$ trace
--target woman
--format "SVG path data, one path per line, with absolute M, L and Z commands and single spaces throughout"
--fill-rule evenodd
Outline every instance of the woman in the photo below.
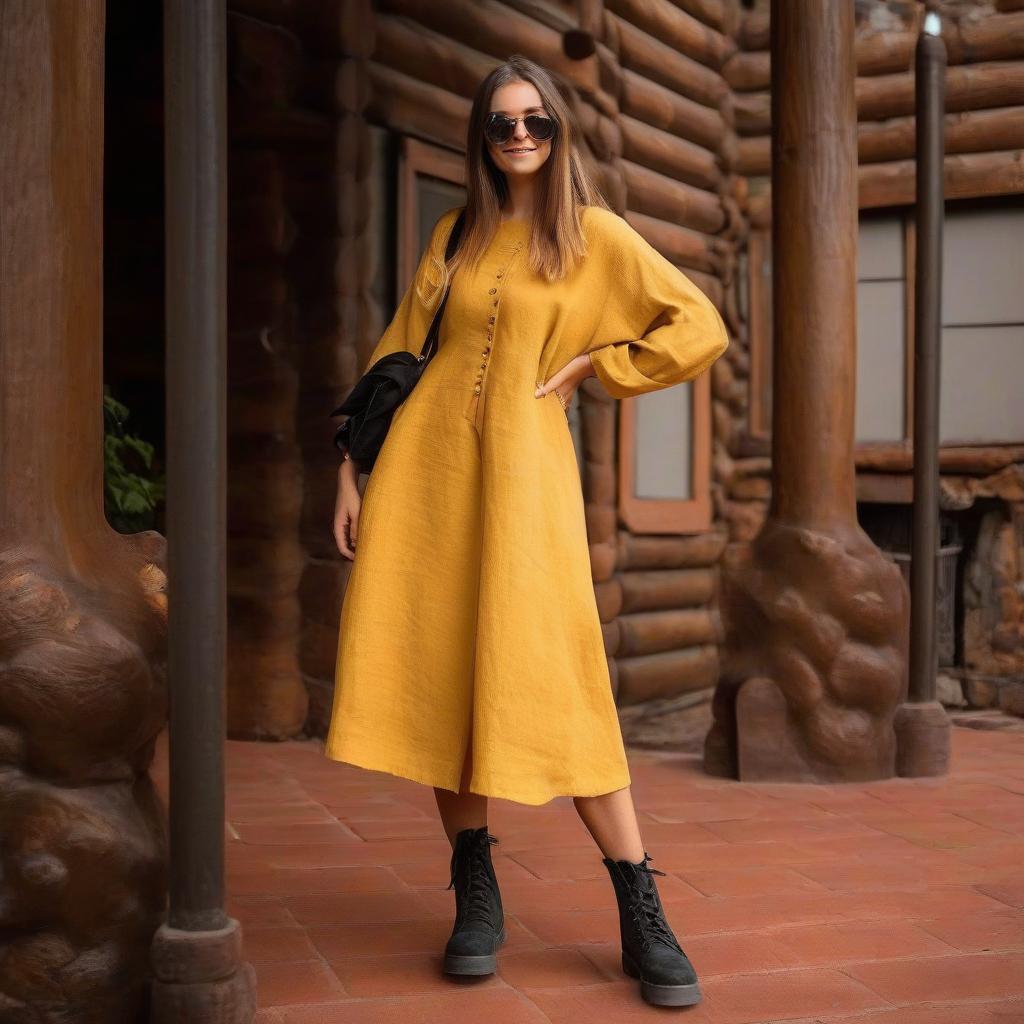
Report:
M 334 531 L 341 554 L 354 560 L 342 609 L 333 714 L 325 748 L 328 757 L 431 785 L 452 850 L 450 888 L 455 887 L 456 921 L 445 951 L 445 971 L 458 974 L 491 974 L 505 934 L 501 899 L 491 859 L 487 818 L 488 796 L 536 805 L 569 794 L 603 856 L 619 907 L 623 965 L 649 1002 L 685 1006 L 701 999 L 695 972 L 667 923 L 637 823 L 593 586 L 580 477 L 565 409 L 582 380 L 595 374 L 613 398 L 638 395 L 691 379 L 711 365 L 729 344 L 721 317 L 701 292 L 604 202 L 583 168 L 571 115 L 544 68 L 516 55 L 490 73 L 478 89 L 468 123 L 466 219 L 457 254 L 446 268 L 443 255 L 459 207 L 442 215 L 400 306 L 366 365 L 397 349 L 419 352 L 447 275 L 451 286 L 436 353 L 394 417 L 360 502 L 357 467 L 349 457 L 341 463 Z

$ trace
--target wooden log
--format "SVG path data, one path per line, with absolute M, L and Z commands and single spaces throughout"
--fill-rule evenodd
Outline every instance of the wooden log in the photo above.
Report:
M 452 147 L 461 150 L 465 145 L 465 128 L 469 118 L 471 101 L 455 95 L 444 89 L 419 81 L 396 70 L 371 62 L 368 67 L 373 97 L 367 107 L 367 116 L 371 122 L 388 126 L 392 130 Z
M 912 61 L 917 36 L 915 32 L 903 31 L 873 33 L 868 36 L 857 36 L 856 45 L 858 75 L 868 76 L 907 71 Z M 723 76 L 734 90 L 746 92 L 767 89 L 770 83 L 770 54 L 765 50 L 741 51 L 733 55 L 723 68 Z
M 1018 60 L 1024 57 L 1024 10 L 1010 13 L 991 14 L 976 20 L 964 18 L 955 23 L 955 41 L 944 34 L 951 60 L 957 63 L 976 63 L 1000 60 Z
M 613 542 L 591 543 L 589 547 L 592 581 L 597 582 L 604 582 L 611 579 L 615 572 L 615 562 L 616 550 Z
M 729 92 L 729 85 L 718 72 L 674 49 L 625 19 L 617 19 L 620 40 L 619 57 L 623 67 L 654 81 L 700 104 L 717 110 Z
M 560 10 L 542 0 L 500 0 L 503 4 L 536 21 L 563 34 L 577 29 L 577 21 L 575 13 L 571 14 L 565 10 Z
M 947 114 L 945 136 L 946 152 L 950 154 L 1007 150 L 1024 146 L 1024 106 L 1018 106 Z M 858 155 L 861 164 L 912 158 L 915 150 L 914 117 L 910 116 L 875 122 L 861 123 L 858 128 Z M 770 168 L 770 136 L 739 139 L 737 171 L 746 175 L 768 175 Z
M 945 120 L 945 151 L 952 154 L 1008 150 L 1024 146 L 1024 105 L 946 114 Z M 859 126 L 859 158 L 862 164 L 912 158 L 915 152 L 915 121 L 913 116 L 878 122 L 870 122 Z
M 614 543 L 617 517 L 615 508 L 609 504 L 600 502 L 585 502 L 584 506 L 585 522 L 587 535 L 591 542 Z
M 289 106 L 281 108 L 271 108 L 254 102 L 249 98 L 235 92 L 228 92 L 228 109 L 229 141 L 233 150 L 247 146 L 270 145 L 329 145 L 334 139 L 334 119 L 320 113 Z
M 621 571 L 630 571 L 706 567 L 715 566 L 724 551 L 727 539 L 724 533 L 713 531 L 699 534 L 682 536 L 636 535 L 621 529 L 618 535 L 618 564 Z
M 714 273 L 718 268 L 719 260 L 712 248 L 712 239 L 700 232 L 639 213 L 626 210 L 625 218 L 649 243 L 671 261 L 688 268 Z
M 726 134 L 728 128 L 719 112 L 703 106 L 631 71 L 624 70 L 620 103 L 622 112 L 650 125 L 696 143 L 717 152 Z
M 602 623 L 607 623 L 617 618 L 621 612 L 622 592 L 618 577 L 614 577 L 608 580 L 594 583 L 594 591 L 600 619 Z
M 985 475 L 996 472 L 1014 463 L 1024 461 L 1024 445 L 996 445 L 994 446 L 939 448 L 940 472 Z M 913 467 L 913 452 L 912 443 L 893 445 L 859 445 L 856 451 L 856 464 L 858 469 L 892 473 L 909 473 Z
M 721 32 L 725 30 L 727 21 L 726 4 L 721 0 L 671 0 L 677 7 L 706 24 Z
M 445 0 L 444 4 L 432 0 L 378 0 L 376 7 L 378 17 L 383 13 L 405 17 L 437 33 L 440 38 L 447 40 L 450 48 L 445 54 L 446 61 L 451 55 L 457 43 L 493 58 L 493 64 L 503 60 L 511 53 L 522 52 L 573 82 L 581 73 L 581 65 L 588 63 L 573 60 L 564 53 L 562 33 L 495 0 Z M 435 66 L 435 74 L 442 70 Z
M 946 112 L 977 110 L 1019 105 L 1024 92 L 1024 62 L 1008 61 L 977 65 L 950 66 L 946 74 Z M 912 114 L 914 109 L 914 82 L 912 74 L 893 74 L 857 79 L 856 86 L 859 121 L 883 120 Z M 737 94 L 735 98 L 736 130 L 743 135 L 768 135 L 771 129 L 769 92 Z
M 365 60 L 371 57 L 374 45 L 374 29 L 375 15 L 370 0 L 320 0 L 313 2 L 304 1 L 295 4 L 297 17 L 291 22 L 291 26 L 299 35 L 307 52 L 327 56 L 346 56 Z
M 946 20 L 943 26 L 943 37 L 951 64 L 972 63 L 1005 59 L 1017 59 L 1024 55 L 1024 23 L 1020 11 L 1024 10 L 1024 0 L 996 0 L 996 13 L 975 20 L 964 18 L 958 21 Z M 909 30 L 858 34 L 855 44 L 859 74 L 876 74 L 908 67 L 912 58 L 916 37 L 916 25 Z M 737 39 L 740 49 L 755 51 L 768 50 L 770 29 L 768 11 L 750 12 L 743 20 Z
M 244 150 L 232 155 L 228 183 L 230 201 L 241 199 L 245 200 L 259 198 L 268 194 L 283 195 L 284 187 L 284 167 L 279 152 L 272 148 Z
M 260 602 L 294 594 L 298 586 L 305 563 L 305 553 L 298 541 L 297 532 L 293 529 L 272 537 L 242 537 L 229 535 L 227 541 L 228 580 L 227 591 L 229 597 L 244 597 Z M 235 644 L 232 650 L 238 650 L 243 645 Z
M 614 501 L 617 491 L 617 477 L 616 468 L 610 461 L 596 461 L 586 460 L 584 464 L 584 495 L 587 501 Z M 591 424 L 584 418 L 584 448 L 588 446 L 588 435 Z M 580 410 L 585 415 L 586 409 Z
M 739 47 L 743 50 L 768 50 L 770 43 L 770 16 L 769 11 L 767 7 L 761 9 L 747 12 L 742 17 L 736 38 Z
M 770 82 L 770 57 L 767 51 L 744 52 L 740 50 L 727 61 L 722 70 L 723 77 L 732 89 L 742 92 L 749 92 L 767 88 Z
M 717 569 L 713 567 L 701 568 L 700 567 L 645 571 L 620 571 L 619 580 L 622 591 L 622 609 L 623 613 L 680 608 L 705 605 L 714 598 Z
M 742 135 L 767 136 L 771 129 L 771 110 L 770 93 L 765 91 L 753 93 L 738 93 L 733 98 L 734 124 L 736 132 Z
M 717 619 L 708 608 L 692 608 L 649 612 L 638 614 L 624 614 L 619 617 L 620 639 L 617 655 L 623 657 L 651 654 L 666 651 L 717 643 L 720 639 Z
M 370 0 L 324 0 L 315 3 L 308 0 L 229 0 L 230 10 L 293 32 L 301 42 L 307 56 L 369 58 L 374 46 L 374 17 Z
M 232 433 L 228 451 L 232 460 L 232 483 L 227 496 L 227 517 L 231 535 L 235 537 L 259 537 L 270 538 L 289 535 L 294 532 L 300 513 L 303 494 L 302 463 L 298 446 L 291 442 L 283 442 L 274 437 L 262 426 L 257 434 L 240 435 L 236 432 Z M 294 417 L 294 403 L 282 397 L 277 399 L 276 404 L 288 407 Z M 233 385 L 232 390 L 239 390 L 238 385 Z
M 297 92 L 302 73 L 303 54 L 300 42 L 294 34 L 282 28 L 241 14 L 229 12 L 226 19 L 228 44 L 232 57 L 230 64 L 230 88 L 242 92 L 257 102 L 277 106 L 285 106 Z
M 306 610 L 315 603 L 311 601 L 302 606 L 303 619 L 297 653 L 299 669 L 303 675 L 305 684 L 309 692 L 311 706 L 318 700 L 317 683 L 325 687 L 328 680 L 333 681 L 337 666 L 338 630 L 337 620 L 333 626 L 310 620 Z M 325 704 L 323 712 L 311 710 L 307 716 L 307 723 L 312 718 L 320 722 L 316 735 L 324 736 L 329 726 L 331 708 Z M 319 595 L 318 600 L 323 601 L 323 597 Z
M 719 674 L 719 661 L 718 648 L 712 644 L 706 646 L 616 660 L 618 679 L 617 703 L 626 706 L 653 699 L 674 697 L 715 685 Z
M 343 114 L 362 114 L 369 99 L 370 92 L 366 61 L 347 58 L 326 58 L 307 55 L 302 64 L 302 76 L 301 83 L 295 98 L 295 103 L 320 111 L 331 111 Z
M 653 37 L 663 40 L 666 45 L 690 56 L 709 67 L 719 69 L 735 49 L 735 44 L 720 32 L 716 31 L 666 0 L 607 0 L 607 9 L 621 18 L 642 29 Z
M 725 215 L 720 198 L 717 194 L 693 187 L 638 164 L 623 160 L 621 164 L 631 210 L 707 233 L 713 234 L 721 231 L 725 224 Z
M 471 100 L 479 83 L 494 66 L 494 60 L 472 47 L 464 45 L 402 17 L 379 13 L 376 22 L 377 43 L 373 57 L 374 62 L 394 69 L 405 75 L 464 98 Z
M 265 198 L 231 199 L 228 211 L 229 235 L 227 253 L 231 264 L 262 263 L 285 255 L 291 247 L 296 235 L 296 225 L 282 201 L 281 196 L 268 193 Z
M 722 175 L 713 152 L 676 135 L 644 123 L 623 113 L 620 119 L 622 145 L 621 154 L 623 158 L 709 191 L 718 191 L 722 181 Z
M 1024 154 L 1019 150 L 1001 152 L 947 156 L 944 162 L 945 194 L 948 199 L 1017 194 L 1024 193 Z M 861 166 L 858 173 L 860 208 L 866 208 L 912 204 L 915 200 L 915 161 L 907 160 Z
M 724 306 L 724 285 L 718 276 L 686 268 L 679 267 L 691 281 L 699 287 L 721 312 Z
M 1024 91 L 1024 61 L 993 62 L 984 64 L 953 66 L 946 68 L 946 112 L 983 109 L 1020 104 Z M 914 108 L 914 76 L 909 73 L 864 78 L 857 81 L 857 96 L 858 116 L 860 120 L 878 120 L 901 115 L 913 114 Z
M 227 394 L 228 445 L 237 445 L 242 452 L 254 437 L 288 436 L 295 428 L 295 405 L 298 395 L 298 380 L 291 367 L 282 368 L 276 375 L 262 374 L 252 380 L 246 380 L 244 385 L 233 383 Z M 323 424 L 329 424 L 325 414 Z

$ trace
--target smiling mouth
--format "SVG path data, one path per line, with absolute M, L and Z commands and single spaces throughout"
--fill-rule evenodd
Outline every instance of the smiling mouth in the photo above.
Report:
M 503 152 L 509 153 L 524 152 L 531 152 L 535 150 L 535 147 L 514 147 L 516 148 L 507 149 Z

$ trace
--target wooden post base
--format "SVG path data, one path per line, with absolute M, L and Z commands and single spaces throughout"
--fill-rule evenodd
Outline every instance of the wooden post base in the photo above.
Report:
M 241 929 L 237 920 L 229 918 L 225 928 L 214 931 L 186 931 L 162 924 L 155 934 L 151 949 L 151 961 L 155 976 L 151 991 L 151 1024 L 180 1024 L 183 1020 L 196 1024 L 251 1024 L 256 1012 L 256 976 L 253 966 L 241 960 Z
M 917 703 L 903 703 L 897 708 L 894 723 L 897 742 L 896 771 L 900 777 L 930 777 L 946 775 L 949 769 L 951 724 L 945 708 L 937 701 Z

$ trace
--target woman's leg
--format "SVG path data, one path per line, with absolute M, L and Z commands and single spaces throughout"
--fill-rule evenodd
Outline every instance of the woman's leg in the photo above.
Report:
M 467 747 L 460 784 L 460 792 L 456 794 L 447 789 L 434 787 L 434 793 L 441 819 L 446 833 L 453 847 L 458 832 L 467 828 L 479 828 L 487 824 L 488 797 L 468 791 L 472 773 L 472 735 L 470 729 L 470 738 Z
M 603 855 L 613 860 L 627 860 L 634 863 L 639 862 L 644 856 L 644 849 L 631 793 L 631 786 L 594 797 L 574 797 L 573 802 L 580 817 L 590 832 Z

